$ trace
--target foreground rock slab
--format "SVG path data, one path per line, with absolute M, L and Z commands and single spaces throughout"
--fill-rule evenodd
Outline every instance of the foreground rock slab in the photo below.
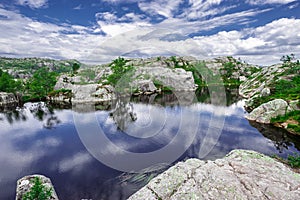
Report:
M 50 179 L 42 175 L 30 175 L 22 178 L 17 181 L 16 198 L 16 200 L 22 200 L 22 196 L 30 190 L 33 185 L 31 181 L 32 180 L 36 177 L 40 178 L 42 184 L 48 188 L 52 188 L 52 195 L 50 199 L 51 200 L 59 200 L 57 195 L 52 184 Z
M 300 174 L 295 173 L 289 168 L 276 160 L 264 155 L 253 151 L 239 150 L 232 150 L 225 158 L 207 162 L 196 159 L 190 159 L 184 162 L 180 162 L 155 178 L 151 180 L 149 184 L 144 187 L 136 193 L 129 197 L 129 200 L 135 200 L 146 199 L 151 200 L 164 199 L 172 199 L 176 200 L 181 199 L 254 199 L 288 199 L 292 200 L 296 199 L 300 199 Z

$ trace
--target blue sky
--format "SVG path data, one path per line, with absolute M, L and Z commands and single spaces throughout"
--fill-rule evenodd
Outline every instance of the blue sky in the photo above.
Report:
M 277 63 L 282 55 L 293 53 L 300 58 L 300 0 L 248 0 L 244 1 L 230 0 L 154 0 L 150 1 L 144 0 L 0 0 L 0 56 L 13 57 L 45 57 L 57 59 L 76 59 L 88 63 L 100 63 L 107 62 L 119 56 L 144 57 L 162 55 L 172 55 L 193 56 L 200 59 L 204 59 L 222 56 L 233 56 L 254 64 L 265 65 Z

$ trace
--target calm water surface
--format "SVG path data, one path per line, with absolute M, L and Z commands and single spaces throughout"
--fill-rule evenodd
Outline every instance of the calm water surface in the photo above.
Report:
M 216 159 L 222 157 L 233 149 L 252 149 L 270 155 L 276 154 L 283 157 L 300 151 L 300 138 L 289 134 L 282 130 L 271 126 L 249 123 L 244 117 L 246 113 L 243 108 L 243 103 L 239 101 L 227 106 L 220 106 L 207 103 L 189 103 L 178 105 L 172 96 L 163 96 L 159 98 L 149 98 L 132 101 L 119 101 L 113 105 L 97 105 L 96 110 L 94 105 L 80 105 L 69 109 L 55 108 L 44 103 L 27 103 L 23 107 L 11 112 L 0 113 L 0 200 L 14 199 L 17 179 L 30 174 L 42 174 L 51 178 L 60 199 L 125 199 L 142 187 L 149 178 L 166 169 L 168 164 L 194 157 L 204 159 Z M 145 173 L 131 173 L 127 171 L 144 171 Z

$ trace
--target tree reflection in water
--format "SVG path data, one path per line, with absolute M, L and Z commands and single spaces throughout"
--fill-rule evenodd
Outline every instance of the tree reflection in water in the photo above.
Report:
M 35 103 L 31 104 L 29 108 L 28 108 L 34 117 L 40 121 L 43 121 L 43 127 L 47 129 L 51 129 L 53 128 L 61 122 L 55 114 L 54 110 L 52 106 L 47 104 L 43 102 L 37 102 L 39 103 Z
M 276 127 L 272 125 L 258 123 L 250 121 L 250 124 L 254 127 L 265 137 L 270 139 L 273 143 L 278 152 L 281 153 L 285 150 L 283 149 L 287 149 L 291 146 L 294 145 L 295 148 L 300 151 L 300 136 L 294 135 L 289 133 L 285 130 L 281 128 Z
M 0 119 L 4 120 L 5 118 L 8 123 L 13 124 L 15 122 L 24 121 L 28 120 L 27 119 L 26 113 L 24 108 L 19 108 L 9 111 L 7 111 L 3 113 L 0 113 L 3 117 L 0 117 Z
M 54 109 L 52 106 L 43 102 L 39 102 L 35 103 L 26 103 L 24 106 L 16 108 L 12 108 L 11 110 L 6 109 L 5 112 L 0 113 L 0 120 L 5 120 L 10 124 L 17 123 L 21 121 L 26 121 L 29 117 L 30 114 L 36 119 L 43 122 L 43 127 L 47 129 L 49 129 L 54 128 L 57 124 L 61 123 L 61 122 L 55 114 Z
M 135 112 L 134 111 L 133 105 L 134 104 L 130 103 L 130 97 L 118 97 L 113 104 L 113 109 L 110 113 L 110 115 L 116 124 L 119 130 L 125 131 L 129 123 L 131 123 L 137 120 L 137 116 Z

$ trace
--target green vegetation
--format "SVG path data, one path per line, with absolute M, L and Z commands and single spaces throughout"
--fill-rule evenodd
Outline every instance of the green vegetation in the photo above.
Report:
M 182 62 L 182 66 L 179 65 L 179 61 L 176 56 L 171 56 L 169 60 L 173 62 L 175 68 L 181 68 L 187 71 L 188 71 L 192 72 L 194 79 L 195 85 L 196 83 L 199 87 L 202 86 L 206 86 L 206 84 L 204 78 L 205 77 L 209 74 L 211 75 L 213 73 L 206 67 L 204 62 L 198 62 L 198 63 L 194 65 L 190 64 L 187 62 Z
M 48 93 L 52 91 L 55 85 L 57 80 L 56 79 L 58 75 L 58 73 L 54 72 L 50 72 L 48 68 L 44 67 L 39 69 L 38 69 L 28 81 L 25 86 L 26 90 L 26 95 L 24 95 L 24 101 L 33 100 L 41 100 L 45 98 L 48 94 Z
M 77 63 L 73 63 L 72 68 L 72 70 L 74 74 L 77 73 L 78 69 L 79 71 L 80 65 Z
M 7 92 L 17 93 L 18 92 L 22 94 L 24 102 L 29 101 L 44 100 L 48 94 L 48 93 L 52 91 L 57 80 L 56 81 L 57 76 L 61 73 L 71 73 L 76 72 L 80 67 L 80 63 L 75 60 L 71 60 L 59 61 L 50 59 L 38 58 L 8 58 L 0 57 L 0 91 Z M 22 80 L 18 79 L 18 78 L 22 77 Z M 4 71 L 9 71 L 9 73 Z
M 74 63 L 80 64 L 79 63 L 79 62 L 75 60 L 63 60 L 61 61 L 44 58 L 10 58 L 0 57 L 0 68 L 3 69 L 10 69 L 14 71 L 22 71 L 22 73 L 28 74 L 32 74 L 32 73 L 40 68 L 45 67 L 49 67 L 50 71 L 54 71 L 58 73 L 69 73 L 73 71 L 72 67 Z
M 3 92 L 8 92 L 15 93 L 22 90 L 22 82 L 19 80 L 15 81 L 13 77 L 6 72 L 3 72 L 0 68 L 0 91 Z
M 300 72 L 300 63 L 298 59 L 297 62 L 285 63 L 282 65 L 288 67 L 288 68 L 283 74 L 283 75 L 298 74 L 299 76 Z
M 254 74 L 261 71 L 262 69 L 263 68 L 253 67 L 247 67 L 245 70 L 245 72 L 249 72 L 250 75 L 247 75 L 247 78 L 251 78 L 253 74 Z
M 223 80 L 224 85 L 227 86 L 239 86 L 241 83 L 239 79 L 232 78 L 233 74 L 233 73 L 238 71 L 238 69 L 234 63 L 232 62 L 226 62 L 228 63 L 224 63 L 222 68 L 220 70 L 222 75 L 221 76 Z
M 163 83 L 157 80 L 153 80 L 153 82 L 156 88 L 157 88 L 164 92 L 168 93 L 172 93 L 172 92 L 174 89 L 173 88 L 162 84 Z
M 287 128 L 293 132 L 298 133 L 300 133 L 300 111 L 299 111 L 295 110 L 297 111 L 292 111 L 287 113 L 287 114 L 283 116 L 279 116 L 271 119 L 271 123 L 278 123 L 289 122 Z
M 225 63 L 224 63 L 222 68 L 220 68 L 221 76 L 221 78 L 224 80 L 220 80 L 220 76 L 215 75 L 214 76 L 212 71 L 206 67 L 205 62 L 199 62 L 193 65 L 183 61 L 178 60 L 176 56 L 171 56 L 169 61 L 173 62 L 175 68 L 181 68 L 187 71 L 188 71 L 192 72 L 194 79 L 195 83 L 200 87 L 203 86 L 207 86 L 207 84 L 216 85 L 217 85 L 221 84 L 226 86 L 235 87 L 239 86 L 241 82 L 237 79 L 232 78 L 233 73 L 238 71 L 238 69 L 234 63 L 234 59 L 231 57 L 227 57 L 232 61 Z M 257 69 L 255 68 L 254 67 L 253 71 Z M 179 63 L 183 63 L 180 66 Z
M 117 59 L 113 60 L 113 62 L 109 65 L 111 68 L 113 73 L 107 77 L 108 82 L 113 85 L 115 86 L 120 80 L 121 78 L 125 79 L 129 78 L 129 81 L 131 77 L 128 76 L 130 72 L 132 73 L 134 69 L 132 65 L 127 65 L 128 60 L 123 59 L 125 58 L 119 57 Z
M 179 62 L 176 57 L 177 56 L 171 56 L 170 59 L 174 64 L 174 67 L 177 68 L 182 68 L 180 65 L 179 67 Z M 183 65 L 183 68 L 187 67 L 184 65 Z
M 41 180 L 39 177 L 35 177 L 31 182 L 33 185 L 29 191 L 22 196 L 22 200 L 50 200 L 52 195 L 52 188 L 49 188 L 43 185 Z
M 257 107 L 262 104 L 272 100 L 280 98 L 288 101 L 291 100 L 299 100 L 300 98 L 300 76 L 295 75 L 297 76 L 292 77 L 291 80 L 286 80 L 282 79 L 274 82 L 274 83 L 270 85 L 271 94 L 270 96 L 262 97 L 258 97 L 253 99 L 253 108 Z M 299 70 L 300 66 L 300 65 L 294 65 L 294 64 L 282 75 L 295 74 L 290 72 L 292 72 L 296 70 Z
M 79 73 L 78 71 L 78 75 L 85 78 L 89 80 L 94 80 L 96 78 L 96 74 L 95 70 L 91 69 L 83 69 L 82 71 L 81 69 Z
M 295 59 L 294 54 L 283 56 L 281 60 L 283 61 L 283 69 L 287 69 L 285 71 L 277 75 L 273 82 L 269 86 L 271 92 L 272 93 L 268 96 L 257 97 L 253 99 L 253 103 L 249 110 L 251 110 L 257 107 L 262 104 L 270 101 L 276 99 L 282 99 L 288 101 L 286 102 L 293 101 L 298 101 L 297 105 L 300 107 L 300 65 L 299 60 L 293 62 L 291 61 Z M 287 130 L 294 133 L 300 133 L 300 111 L 292 111 L 283 116 L 279 116 L 275 118 L 271 119 L 271 123 L 284 123 L 284 122 L 288 123 Z M 258 78 L 263 78 L 262 73 Z
M 56 96 L 63 95 L 70 98 L 72 97 L 72 90 L 68 89 L 67 89 L 61 88 L 63 89 L 55 90 L 54 90 L 48 93 L 49 96 Z
M 288 163 L 291 167 L 296 168 L 300 168 L 300 155 L 295 154 L 294 156 L 290 155 L 289 154 L 287 161 L 288 159 Z
M 199 62 L 194 65 L 184 65 L 183 68 L 184 69 L 187 71 L 188 71 L 192 72 L 194 79 L 195 85 L 196 83 L 199 87 L 202 86 L 206 86 L 205 78 L 212 76 L 212 71 L 210 70 L 206 67 L 204 62 Z
M 283 61 L 283 63 L 289 63 L 293 60 L 295 60 L 295 56 L 293 53 L 289 55 L 285 55 L 281 57 L 280 61 Z

